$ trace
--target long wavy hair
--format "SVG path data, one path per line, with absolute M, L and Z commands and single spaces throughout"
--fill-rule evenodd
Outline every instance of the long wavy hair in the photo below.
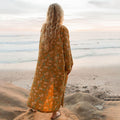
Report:
M 45 51 L 49 51 L 54 47 L 55 43 L 56 37 L 60 37 L 60 26 L 63 22 L 64 11 L 63 10 L 59 4 L 55 3 L 54 3 L 50 5 L 49 5 L 47 13 L 47 17 L 46 22 L 42 25 L 41 32 L 43 35 L 43 44 L 44 44 L 43 46 Z

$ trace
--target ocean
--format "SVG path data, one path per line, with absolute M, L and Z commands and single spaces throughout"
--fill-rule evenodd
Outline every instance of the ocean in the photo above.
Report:
M 70 40 L 71 48 L 73 59 L 80 59 L 84 57 L 101 56 L 106 56 L 113 55 L 117 56 L 120 55 L 120 32 L 118 31 L 81 31 L 77 32 L 70 32 Z M 38 56 L 39 44 L 40 34 L 8 34 L 10 35 L 3 34 L 5 35 L 0 35 L 0 63 L 19 63 L 26 62 L 37 61 Z

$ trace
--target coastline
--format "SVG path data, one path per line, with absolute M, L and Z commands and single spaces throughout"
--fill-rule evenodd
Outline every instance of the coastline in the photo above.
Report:
M 103 67 L 116 66 L 120 66 L 120 55 L 109 55 L 107 56 L 95 56 L 85 57 L 78 59 L 74 59 L 73 57 L 74 66 L 73 64 L 74 69 L 76 69 L 80 67 Z M 30 70 L 35 70 L 37 62 L 38 61 L 31 61 L 33 62 L 29 62 L 15 63 L 0 63 L 0 70 L 10 70 L 15 69 Z
M 120 82 L 119 80 L 120 76 L 119 72 L 120 70 L 120 66 L 119 62 L 120 60 L 120 56 L 99 56 L 95 57 L 89 57 L 79 59 L 75 59 L 73 60 L 74 64 L 71 72 L 68 77 L 68 80 L 66 88 L 66 94 L 68 94 L 80 91 L 94 94 L 94 92 L 101 91 L 102 93 L 105 92 L 110 94 L 111 95 L 119 95 L 120 87 L 119 89 Z M 0 83 L 3 83 L 8 82 L 20 87 L 30 90 L 30 88 L 32 84 L 35 70 L 37 62 L 28 62 L 24 63 L 6 64 L 0 64 Z

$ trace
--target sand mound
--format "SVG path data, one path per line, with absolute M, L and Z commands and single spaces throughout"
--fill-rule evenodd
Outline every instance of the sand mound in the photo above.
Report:
M 109 102 L 109 104 L 105 104 L 103 103 L 107 103 L 102 100 L 98 98 L 92 96 L 87 93 L 83 93 L 80 92 L 76 93 L 65 96 L 65 108 L 60 108 L 62 115 L 58 120 L 99 120 L 119 120 L 120 116 L 119 114 L 120 102 Z M 0 85 L 0 120 L 40 120 L 38 119 L 44 120 L 48 120 L 51 116 L 52 113 L 51 113 L 31 112 L 27 106 L 26 107 L 26 102 L 28 97 L 28 93 L 30 93 L 25 89 L 17 87 L 16 86 L 9 83 L 6 84 L 4 84 Z M 106 116 L 102 113 L 104 113 L 108 116 L 106 119 Z M 118 106 L 117 109 L 116 111 L 116 106 Z M 111 113 L 111 108 L 113 112 Z
M 12 119 L 17 120 L 40 120 L 38 119 L 44 120 L 48 120 L 48 118 L 50 118 L 52 113 L 43 113 L 39 112 L 33 113 L 35 112 L 30 112 L 28 107 L 26 106 L 26 102 L 28 97 L 28 93 L 30 93 L 25 89 L 18 87 L 16 87 L 16 86 L 9 83 L 5 84 L 0 85 L 0 120 L 14 120 Z M 62 114 L 62 116 L 57 120 L 78 120 L 78 118 L 71 112 L 66 108 L 62 108 L 60 109 Z
M 14 118 L 18 115 L 26 111 L 27 107 L 25 103 L 26 99 L 26 98 L 28 95 L 28 91 L 22 88 L 17 87 L 11 84 L 7 83 L 8 84 L 1 84 L 0 87 L 0 120 L 13 120 L 13 118 Z
M 71 94 L 65 97 L 65 107 L 69 109 L 77 115 L 80 120 L 105 120 L 106 118 L 107 117 L 103 114 L 101 110 L 104 108 L 104 101 L 90 95 L 86 93 L 84 93 L 78 92 L 80 93 Z
M 48 118 L 50 118 L 52 114 L 50 113 L 46 113 L 36 112 L 32 112 L 29 110 L 26 111 L 26 112 L 20 115 L 13 120 L 51 120 Z M 74 114 L 67 109 L 65 108 L 60 108 L 62 116 L 57 119 L 58 120 L 79 120 Z

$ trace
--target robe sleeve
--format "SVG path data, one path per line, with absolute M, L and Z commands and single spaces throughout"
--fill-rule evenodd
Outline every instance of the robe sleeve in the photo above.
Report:
M 69 32 L 67 28 L 65 27 L 63 34 L 63 51 L 64 55 L 65 67 L 65 72 L 66 70 L 68 74 L 71 72 L 73 64 L 73 60 L 71 50 L 69 36 Z

